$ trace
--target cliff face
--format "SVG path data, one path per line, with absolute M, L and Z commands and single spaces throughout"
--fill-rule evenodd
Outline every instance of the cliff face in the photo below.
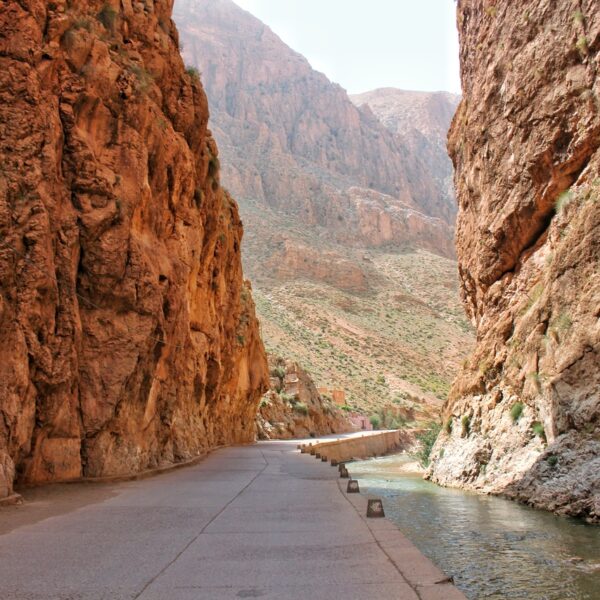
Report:
M 527 0 L 523 2 L 460 0 L 458 8 L 464 98 L 454 120 L 448 143 L 455 167 L 459 204 L 457 243 L 464 305 L 477 327 L 477 348 L 456 381 L 446 408 L 447 430 L 438 441 L 431 476 L 437 482 L 499 492 L 540 507 L 593 520 L 600 520 L 600 84 L 599 74 L 600 16 L 596 1 L 562 2 Z
M 351 424 L 339 407 L 320 395 L 310 375 L 295 362 L 270 356 L 269 364 L 271 368 L 270 388 L 261 401 L 257 418 L 257 428 L 260 439 L 290 439 L 307 437 L 312 434 L 319 435 L 348 432 L 352 430 Z
M 240 254 L 242 227 L 235 202 L 220 186 L 216 144 L 207 128 L 208 104 L 199 80 L 185 71 L 178 49 L 178 34 L 171 20 L 172 2 L 30 2 L 4 2 L 0 11 L 0 355 L 0 496 L 10 494 L 14 477 L 23 482 L 40 482 L 129 473 L 189 458 L 215 444 L 253 440 L 255 408 L 266 386 L 268 371 L 249 289 L 243 284 Z
M 181 32 L 185 61 L 201 69 L 211 105 L 215 129 L 227 166 L 223 178 L 236 196 L 260 201 L 309 225 L 326 227 L 333 239 L 363 246 L 380 245 L 355 225 L 358 219 L 354 195 L 346 193 L 350 187 L 368 194 L 371 189 L 389 198 L 383 209 L 390 221 L 402 220 L 404 208 L 412 208 L 411 227 L 398 226 L 403 235 L 390 241 L 395 244 L 406 244 L 431 249 L 431 239 L 421 244 L 421 230 L 431 226 L 434 251 L 445 256 L 453 256 L 453 198 L 446 181 L 440 182 L 431 169 L 401 138 L 387 129 L 368 107 L 360 108 L 354 105 L 344 90 L 311 67 L 306 59 L 289 48 L 265 25 L 229 0 L 178 0 L 174 12 Z M 364 201 L 361 206 L 363 213 L 379 212 L 380 207 Z

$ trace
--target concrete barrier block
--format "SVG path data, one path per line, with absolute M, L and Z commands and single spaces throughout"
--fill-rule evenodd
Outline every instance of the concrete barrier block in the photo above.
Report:
M 383 505 L 381 499 L 368 499 L 367 512 L 366 516 L 369 518 L 380 518 L 385 516 Z
M 347 489 L 347 493 L 358 493 L 360 492 L 359 485 L 358 481 L 356 480 L 350 479 L 348 482 Z

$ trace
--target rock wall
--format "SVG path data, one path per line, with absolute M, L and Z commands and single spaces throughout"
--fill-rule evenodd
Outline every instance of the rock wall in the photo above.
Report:
M 353 427 L 342 410 L 325 397 L 320 395 L 310 375 L 295 362 L 270 356 L 269 363 L 271 367 L 270 388 L 261 401 L 256 421 L 259 439 L 284 439 L 305 438 L 311 435 L 323 435 L 353 431 Z
M 195 72 L 186 72 L 178 50 L 178 33 L 171 19 L 172 1 L 10 1 L 0 6 L 0 480 L 0 496 L 10 494 L 14 480 L 33 483 L 129 473 L 190 458 L 215 445 L 254 440 L 254 414 L 269 377 L 249 287 L 243 284 L 240 254 L 242 227 L 235 202 L 220 186 L 217 148 L 208 128 L 207 99 Z
M 449 148 L 455 167 L 460 208 L 457 229 L 457 247 L 464 305 L 477 327 L 477 348 L 456 381 L 445 409 L 446 430 L 437 441 L 430 477 L 436 482 L 504 494 L 538 507 L 600 521 L 600 80 L 599 75 L 600 15 L 596 0 L 554 2 L 550 0 L 497 1 L 459 0 L 458 9 L 464 97 L 449 134 Z

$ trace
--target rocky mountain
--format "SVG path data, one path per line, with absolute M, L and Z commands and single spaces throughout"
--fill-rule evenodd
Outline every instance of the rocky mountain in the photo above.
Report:
M 285 439 L 304 438 L 314 435 L 318 436 L 352 431 L 351 424 L 340 407 L 332 403 L 331 399 L 319 393 L 310 375 L 297 363 L 279 357 L 269 356 L 270 376 L 270 389 L 261 400 L 257 417 L 257 431 L 260 439 Z
M 357 107 L 343 89 L 312 69 L 306 59 L 285 45 L 269 28 L 229 0 L 177 0 L 174 14 L 180 29 L 185 63 L 202 71 L 211 108 L 211 121 L 226 165 L 222 181 L 237 195 L 245 225 L 245 272 L 252 278 L 263 337 L 270 352 L 301 363 L 322 387 L 345 389 L 350 405 L 366 412 L 388 405 L 427 403 L 435 413 L 471 343 L 472 334 L 458 299 L 458 284 L 453 242 L 454 198 L 448 182 L 449 159 L 441 168 L 417 150 L 425 146 L 443 148 L 452 100 L 441 95 L 441 108 L 413 93 L 406 101 L 406 109 L 420 112 L 423 132 L 393 130 L 366 104 Z
M 399 143 L 408 149 L 410 155 L 418 157 L 422 163 L 427 164 L 429 180 L 435 181 L 435 186 L 447 201 L 439 206 L 439 210 L 443 210 L 443 218 L 448 222 L 453 222 L 456 216 L 456 205 L 454 200 L 453 169 L 446 147 L 446 137 L 450 124 L 459 102 L 460 96 L 446 92 L 428 92 L 408 91 L 392 88 L 382 88 L 361 94 L 350 96 L 351 100 L 358 106 L 367 106 L 385 127 L 396 135 Z
M 219 184 L 217 147 L 207 128 L 208 104 L 196 74 L 186 73 L 178 48 L 178 33 L 171 19 L 171 2 L 30 2 L 4 2 L 0 8 L 0 164 L 0 496 L 10 495 L 14 480 L 31 483 L 125 474 L 188 459 L 217 444 L 250 441 L 254 436 L 254 413 L 268 382 L 268 370 L 249 287 L 243 283 L 240 250 L 242 227 L 235 201 Z
M 575 3 L 528 0 L 518 3 L 500 0 L 487 7 L 479 0 L 463 0 L 457 5 L 464 95 L 449 137 L 460 206 L 457 235 L 462 298 L 477 329 L 477 346 L 455 383 L 445 411 L 446 430 L 437 441 L 430 477 L 436 482 L 504 494 L 541 508 L 600 521 L 600 103 L 599 52 L 600 46 L 600 13 L 594 0 Z
M 201 70 L 210 101 L 215 131 L 228 166 L 223 176 L 234 195 L 259 200 L 311 225 L 323 225 L 334 237 L 366 245 L 388 244 L 391 240 L 369 237 L 363 232 L 370 219 L 384 218 L 404 224 L 416 222 L 436 233 L 436 251 L 445 255 L 451 253 L 453 199 L 447 195 L 448 185 L 439 186 L 436 178 L 430 177 L 429 166 L 421 161 L 367 109 L 357 109 L 343 89 L 312 68 L 306 59 L 289 48 L 263 23 L 238 7 L 232 0 L 177 0 L 174 14 L 180 28 L 185 61 Z M 420 234 L 405 226 L 403 241 L 420 247 Z M 374 206 L 367 190 L 379 191 L 387 200 Z M 345 192 L 354 187 L 354 194 Z

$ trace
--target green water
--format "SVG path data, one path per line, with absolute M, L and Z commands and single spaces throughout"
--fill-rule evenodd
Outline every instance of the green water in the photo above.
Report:
M 446 573 L 454 576 L 456 584 L 470 600 L 494 599 L 547 600 L 600 600 L 600 527 L 538 511 L 501 498 L 479 495 L 459 490 L 442 488 L 423 480 L 419 475 L 397 474 L 398 465 L 409 459 L 395 456 L 349 464 L 350 475 L 360 480 L 361 491 L 383 498 L 386 514 L 418 548 Z

